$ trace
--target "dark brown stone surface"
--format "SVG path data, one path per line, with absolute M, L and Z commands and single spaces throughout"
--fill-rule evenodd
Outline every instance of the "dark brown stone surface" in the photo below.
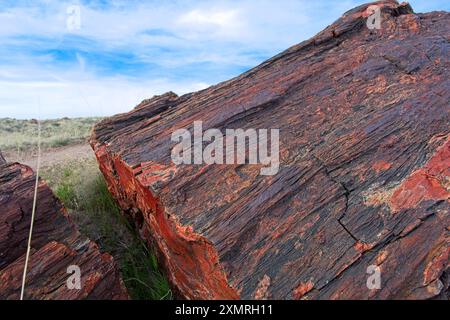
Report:
M 26 288 L 24 298 L 45 300 L 52 299 L 127 299 L 128 295 L 125 290 L 116 265 L 113 259 L 109 254 L 100 252 L 96 244 L 88 239 L 82 237 L 71 222 L 60 202 L 55 197 L 44 181 L 39 181 L 36 212 L 27 277 Z M 0 299 L 19 299 L 29 231 L 30 227 L 36 175 L 31 168 L 17 163 L 8 164 L 4 163 L 0 165 Z M 66 284 L 67 279 L 72 275 L 67 269 L 72 265 L 80 266 L 81 275 L 81 290 L 69 290 Z
M 410 6 L 390 1 L 376 3 L 382 7 L 382 30 L 369 30 L 366 26 L 367 4 L 354 9 L 313 38 L 293 47 L 236 78 L 198 92 L 179 97 L 170 93 L 144 101 L 131 112 L 106 119 L 95 128 L 91 142 L 110 188 L 124 210 L 135 219 L 144 238 L 156 244 L 170 280 L 180 296 L 193 299 L 239 298 L 270 299 L 423 299 L 448 297 L 449 244 L 450 118 L 450 14 L 445 12 L 414 14 Z M 204 129 L 280 129 L 280 171 L 274 176 L 259 175 L 260 165 L 176 165 L 171 162 L 171 133 L 180 128 L 192 128 L 193 122 L 202 120 Z M 381 271 L 381 289 L 372 291 L 367 286 L 367 267 L 376 265 Z

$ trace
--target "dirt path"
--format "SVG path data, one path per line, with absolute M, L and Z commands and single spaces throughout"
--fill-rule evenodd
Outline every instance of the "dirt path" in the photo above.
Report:
M 94 154 L 90 146 L 86 143 L 87 144 L 80 144 L 67 146 L 58 148 L 54 148 L 42 150 L 41 155 L 41 168 L 51 167 L 58 164 L 64 163 L 71 160 L 79 160 L 93 158 Z M 29 166 L 35 170 L 37 165 L 37 152 L 33 151 L 23 153 L 19 154 L 14 151 L 5 151 L 4 155 L 8 162 L 19 162 Z

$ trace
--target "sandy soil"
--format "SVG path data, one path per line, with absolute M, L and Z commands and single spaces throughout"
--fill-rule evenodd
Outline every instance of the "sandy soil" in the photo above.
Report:
M 95 156 L 90 146 L 86 143 L 87 144 L 81 144 L 73 145 L 62 147 L 57 148 L 45 149 L 41 151 L 41 168 L 51 167 L 58 164 L 64 163 L 71 160 L 78 160 L 87 159 L 95 157 Z M 37 162 L 37 151 L 31 151 L 19 154 L 14 151 L 6 151 L 2 153 L 8 162 L 19 162 L 23 164 L 27 165 L 36 170 Z

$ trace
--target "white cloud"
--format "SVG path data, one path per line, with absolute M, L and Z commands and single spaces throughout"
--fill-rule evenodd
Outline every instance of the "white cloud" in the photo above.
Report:
M 179 31 L 185 36 L 197 38 L 204 37 L 206 33 L 210 37 L 219 37 L 230 38 L 232 39 L 240 36 L 239 32 L 245 30 L 246 26 L 242 18 L 242 14 L 236 9 L 222 9 L 218 10 L 204 9 L 195 9 L 181 15 L 175 23 L 180 29 Z
M 0 82 L 0 116 L 5 117 L 28 118 L 42 118 L 42 119 L 63 117 L 94 116 L 104 116 L 128 111 L 145 99 L 171 90 L 181 94 L 206 88 L 209 84 L 203 83 L 173 83 L 165 79 L 155 79 L 142 82 L 138 82 L 124 78 L 112 78 L 99 80 L 94 79 L 70 79 L 63 82 L 54 80 L 42 82 L 36 81 L 28 81 Z
M 196 90 L 223 79 L 219 71 L 214 75 L 208 75 L 208 64 L 230 70 L 227 74 L 235 75 L 244 68 L 249 68 L 261 62 L 263 56 L 267 58 L 295 44 L 312 36 L 337 19 L 345 11 L 368 0 L 322 1 L 296 0 L 244 0 L 152 1 L 144 2 L 115 0 L 108 6 L 81 6 L 81 30 L 67 30 L 67 8 L 78 1 L 40 0 L 14 6 L 0 5 L 0 96 L 0 117 L 36 117 L 36 100 L 40 97 L 41 117 L 108 115 L 129 110 L 143 99 L 172 90 L 180 94 Z M 62 63 L 55 58 L 59 49 L 66 49 L 70 46 L 73 61 Z M 159 74 L 150 78 L 146 70 L 141 70 L 133 64 L 139 64 L 157 67 Z M 112 70 L 105 70 L 105 57 L 111 60 L 117 59 L 122 69 L 131 64 L 130 70 L 124 70 L 111 64 Z M 445 7 L 441 1 L 429 0 L 431 8 Z M 420 9 L 426 12 L 426 5 L 420 1 Z M 47 52 L 45 46 L 52 48 L 54 52 Z M 413 6 L 419 1 L 412 0 Z
M 217 25 L 223 28 L 229 28 L 238 23 L 237 17 L 238 17 L 237 10 L 217 11 L 206 11 L 195 9 L 185 14 L 181 15 L 179 21 L 186 24 L 193 25 L 200 25 L 203 29 L 205 24 L 208 25 Z
M 143 100 L 169 91 L 173 91 L 180 95 L 206 88 L 210 85 L 204 82 L 189 80 L 172 81 L 166 78 L 152 78 L 152 79 L 122 76 L 99 76 L 85 65 L 85 58 L 78 53 L 77 58 L 78 63 L 71 68 L 63 69 L 36 64 L 32 61 L 22 61 L 23 65 L 4 66 L 0 70 L 0 117 L 25 118 L 39 118 L 43 119 L 67 117 L 98 116 L 106 116 L 129 111 Z

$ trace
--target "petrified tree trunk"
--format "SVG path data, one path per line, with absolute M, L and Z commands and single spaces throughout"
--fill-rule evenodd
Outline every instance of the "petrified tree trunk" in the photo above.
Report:
M 25 299 L 127 299 L 128 295 L 123 285 L 116 265 L 112 257 L 106 253 L 101 253 L 95 243 L 81 236 L 71 222 L 60 202 L 55 198 L 51 190 L 43 181 L 39 181 L 35 219 L 32 241 L 32 246 L 27 273 Z M 30 227 L 36 177 L 31 168 L 16 163 L 12 164 L 0 163 L 0 299 L 18 299 L 20 295 L 28 237 Z M 76 266 L 80 267 L 81 289 L 74 287 L 69 288 L 66 281 L 75 273 L 69 266 Z
M 313 38 L 293 47 L 236 78 L 199 92 L 179 97 L 171 93 L 144 101 L 131 112 L 106 119 L 95 128 L 91 142 L 110 188 L 124 210 L 135 219 L 143 237 L 156 244 L 172 284 L 181 296 L 191 299 L 242 298 L 266 299 L 337 299 L 442 298 L 448 294 L 450 137 L 450 100 L 449 65 L 450 14 L 443 12 L 414 14 L 410 6 L 390 1 L 376 3 L 382 10 L 381 30 L 370 30 L 366 25 L 368 4 L 346 12 L 343 17 Z M 180 128 L 192 129 L 193 121 L 203 121 L 203 128 L 234 129 L 280 129 L 280 172 L 272 176 L 260 176 L 261 165 L 175 165 L 171 159 L 172 148 L 171 133 Z M 381 286 L 371 282 L 380 271 Z

